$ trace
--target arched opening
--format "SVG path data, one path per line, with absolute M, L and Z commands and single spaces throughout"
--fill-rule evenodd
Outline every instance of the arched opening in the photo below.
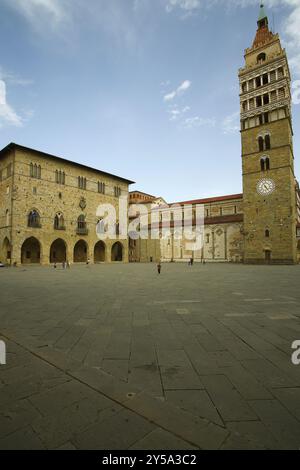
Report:
M 105 262 L 106 258 L 106 247 L 104 242 L 103 241 L 99 241 L 95 246 L 94 251 L 94 263 L 98 263 Z
M 270 135 L 267 134 L 265 137 L 265 148 L 266 150 L 270 150 L 271 148 L 271 142 Z
M 260 64 L 266 61 L 266 54 L 264 53 L 262 53 L 258 55 L 257 58 L 257 64 Z
M 66 243 L 61 239 L 56 239 L 52 244 L 50 250 L 50 263 L 62 263 L 66 261 L 67 260 L 66 253 Z
M 40 216 L 37 210 L 32 210 L 28 215 L 28 227 L 35 228 L 40 228 L 41 226 L 40 220 Z
M 32 237 L 31 237 L 24 241 L 24 242 L 21 249 L 21 260 L 22 264 L 39 264 L 40 262 L 41 252 L 41 248 L 40 243 L 36 238 Z
M 123 247 L 121 243 L 120 242 L 116 242 L 112 247 L 112 249 L 111 258 L 112 262 L 122 262 L 123 260 Z
M 79 240 L 76 244 L 74 248 L 74 263 L 82 263 L 87 262 L 88 257 L 87 259 L 88 248 L 87 243 L 83 240 Z
M 258 139 L 258 141 L 259 151 L 263 151 L 264 149 L 264 141 L 263 137 L 260 136 Z
M 7 237 L 4 239 L 3 246 L 3 250 L 4 262 L 10 262 L 11 258 L 11 246 L 10 242 Z M 1 261 L 3 261 L 2 259 Z
M 265 236 L 266 238 L 270 238 L 270 231 L 271 230 L 267 229 L 265 231 Z
M 58 213 L 55 215 L 54 222 L 54 229 L 57 230 L 65 230 L 65 226 L 63 214 L 62 213 Z
M 260 161 L 261 167 L 261 171 L 265 171 L 270 170 L 270 158 L 268 157 L 262 157 Z

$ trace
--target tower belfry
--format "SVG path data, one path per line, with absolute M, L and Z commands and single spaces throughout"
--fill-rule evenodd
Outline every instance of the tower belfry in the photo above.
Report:
M 245 51 L 245 66 L 239 72 L 240 87 L 242 158 L 243 176 L 244 212 L 245 263 L 296 263 L 296 192 L 294 171 L 293 134 L 291 114 L 291 96 L 290 85 L 291 79 L 286 53 L 282 46 L 278 35 L 269 30 L 268 18 L 264 6 L 261 4 L 257 25 L 257 30 L 252 46 Z

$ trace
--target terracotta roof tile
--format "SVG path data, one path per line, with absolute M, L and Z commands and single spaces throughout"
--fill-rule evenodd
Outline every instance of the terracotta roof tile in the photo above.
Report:
M 220 196 L 202 199 L 193 200 L 187 201 L 177 202 L 176 204 L 182 205 L 201 204 L 209 203 L 226 201 L 230 200 L 243 199 L 243 194 L 233 194 L 235 195 L 230 195 Z

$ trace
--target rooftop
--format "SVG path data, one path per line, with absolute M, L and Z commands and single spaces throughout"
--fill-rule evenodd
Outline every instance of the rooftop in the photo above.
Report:
M 185 205 L 202 204 L 207 204 L 217 202 L 223 202 L 232 200 L 243 199 L 243 194 L 238 194 L 229 195 L 213 197 L 208 198 L 185 201 L 178 202 L 173 204 Z
M 8 152 L 15 150 L 19 150 L 36 154 L 43 157 L 55 159 L 59 161 L 63 162 L 89 170 L 91 170 L 106 176 L 111 177 L 124 182 L 130 185 L 136 183 L 132 181 L 113 174 L 108 173 L 80 163 L 76 162 L 54 155 L 46 153 L 42 151 L 23 146 L 12 142 L 5 147 L 0 151 L 0 158 Z

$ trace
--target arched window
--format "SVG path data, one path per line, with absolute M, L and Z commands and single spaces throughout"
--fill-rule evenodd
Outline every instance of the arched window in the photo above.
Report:
M 263 137 L 260 136 L 258 139 L 258 141 L 259 151 L 263 151 L 264 149 L 264 141 Z
M 260 53 L 257 57 L 257 63 L 260 64 L 266 61 L 266 54 L 264 53 Z
M 65 183 L 65 172 L 60 170 L 56 170 L 56 183 L 64 185 Z
M 65 230 L 64 219 L 63 214 L 59 213 L 55 215 L 54 222 L 54 229 L 59 230 Z
M 265 150 L 270 150 L 271 148 L 271 142 L 270 135 L 267 134 L 265 137 Z
M 102 194 L 105 194 L 105 183 L 101 182 L 98 182 L 98 192 Z
M 268 238 L 270 237 L 270 232 L 267 228 L 265 231 L 265 237 Z
M 39 228 L 41 227 L 40 220 L 40 216 L 38 212 L 39 211 L 33 210 L 29 213 L 28 218 L 28 227 L 35 228 Z
M 30 163 L 30 177 L 34 178 L 41 179 L 41 166 L 36 164 Z
M 269 157 L 262 157 L 260 160 L 261 167 L 261 171 L 271 170 L 270 169 L 270 161 Z
M 86 178 L 82 177 L 79 176 L 78 179 L 78 185 L 79 189 L 84 189 L 85 191 L 86 187 Z

